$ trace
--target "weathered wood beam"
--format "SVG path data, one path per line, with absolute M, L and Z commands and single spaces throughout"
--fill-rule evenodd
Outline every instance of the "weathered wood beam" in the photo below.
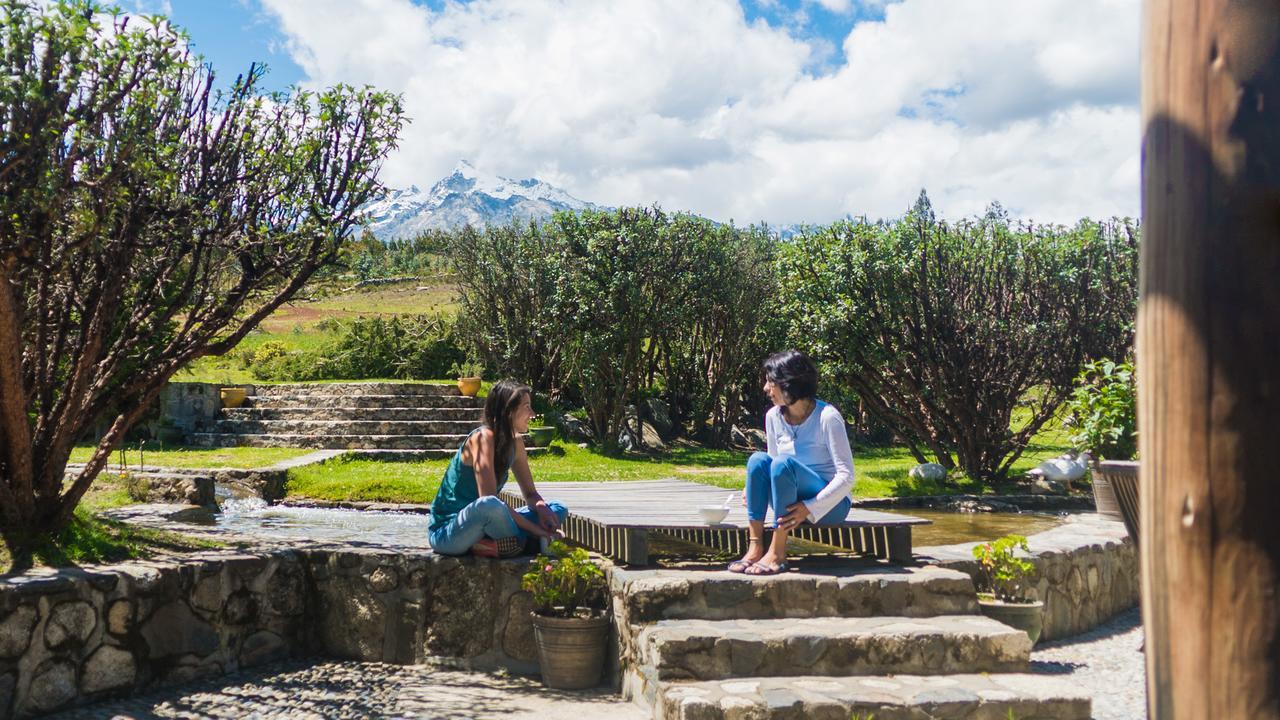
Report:
M 1280 718 L 1280 496 L 1275 469 L 1280 396 L 1280 3 L 1274 0 L 1146 0 L 1142 54 L 1143 224 L 1138 352 L 1143 598 L 1150 714 L 1154 719 Z

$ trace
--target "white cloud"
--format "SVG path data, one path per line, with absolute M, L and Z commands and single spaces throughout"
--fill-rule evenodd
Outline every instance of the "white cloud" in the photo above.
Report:
M 464 157 L 484 170 L 514 177 L 539 176 L 587 200 L 613 205 L 651 203 L 741 222 L 823 222 L 845 215 L 894 216 L 906 209 L 922 186 L 947 216 L 971 215 L 997 199 L 1017 215 L 1068 222 L 1080 216 L 1138 213 L 1138 0 L 905 0 L 887 5 L 883 22 L 860 22 L 844 41 L 845 64 L 818 74 L 812 69 L 823 48 L 759 21 L 749 24 L 734 0 L 619 2 L 545 0 L 449 2 L 438 13 L 405 0 L 261 0 L 279 20 L 292 56 L 314 84 L 367 83 L 404 93 L 411 122 L 383 178 L 392 185 L 431 183 Z M 833 11 L 850 10 L 849 0 L 822 0 Z

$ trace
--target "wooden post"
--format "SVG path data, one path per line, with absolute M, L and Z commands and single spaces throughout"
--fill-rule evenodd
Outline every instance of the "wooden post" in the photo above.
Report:
M 1137 337 L 1140 443 L 1142 584 L 1150 716 L 1157 719 L 1280 718 L 1280 474 L 1276 469 L 1280 436 L 1280 11 L 1276 0 L 1146 0 L 1142 51 L 1143 193 L 1142 296 Z

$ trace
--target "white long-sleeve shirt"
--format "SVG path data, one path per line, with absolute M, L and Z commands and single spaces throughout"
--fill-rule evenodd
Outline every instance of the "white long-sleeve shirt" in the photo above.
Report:
M 815 522 L 830 512 L 841 499 L 849 496 L 854 484 L 854 463 L 842 415 L 836 408 L 821 400 L 816 400 L 815 408 L 800 425 L 791 425 L 784 420 L 779 406 L 772 407 L 766 414 L 765 425 L 768 454 L 772 457 L 794 456 L 797 460 L 815 471 L 827 484 L 815 497 L 802 501 L 810 513 L 808 521 Z M 775 508 L 779 514 L 785 513 L 785 508 Z

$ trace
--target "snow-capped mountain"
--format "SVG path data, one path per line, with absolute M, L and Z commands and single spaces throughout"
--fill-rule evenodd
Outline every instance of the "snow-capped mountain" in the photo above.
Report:
M 465 160 L 460 162 L 451 174 L 438 182 L 425 192 L 414 186 L 401 190 L 392 190 L 381 200 L 367 205 L 364 211 L 370 220 L 369 229 L 379 239 L 407 238 L 426 230 L 434 229 L 449 230 L 469 224 L 475 227 L 507 224 L 514 220 L 543 219 L 560 210 L 603 209 L 596 205 L 573 197 L 561 189 L 535 179 L 516 180 L 481 173 Z

